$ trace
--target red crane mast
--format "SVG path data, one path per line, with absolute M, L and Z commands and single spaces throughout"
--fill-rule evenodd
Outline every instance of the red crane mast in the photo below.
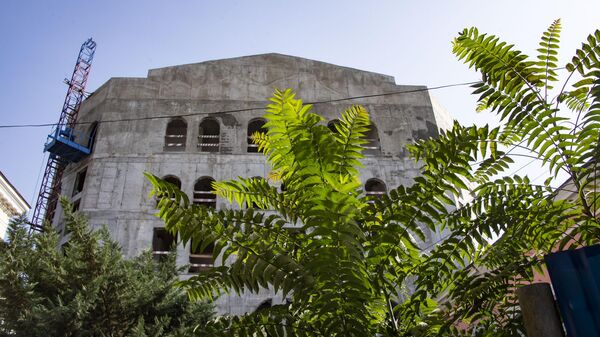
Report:
M 78 161 L 90 154 L 94 133 L 86 135 L 76 131 L 77 117 L 81 103 L 85 97 L 85 88 L 87 81 L 96 47 L 96 43 L 90 38 L 82 44 L 74 70 L 70 80 L 66 79 L 65 83 L 69 86 L 59 120 L 49 137 L 43 151 L 50 152 L 31 221 L 30 231 L 43 231 L 46 223 L 50 223 L 53 219 L 61 189 L 61 181 L 64 170 L 67 164 Z

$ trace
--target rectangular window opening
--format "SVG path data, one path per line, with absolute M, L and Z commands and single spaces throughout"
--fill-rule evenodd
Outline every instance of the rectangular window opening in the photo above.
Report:
M 80 209 L 81 199 L 79 199 L 73 202 L 73 212 L 78 212 Z
M 72 196 L 74 196 L 82 192 L 85 184 L 86 175 L 87 171 L 87 167 L 77 173 L 73 190 Z
M 190 265 L 188 271 L 190 273 L 199 273 L 208 270 L 213 267 L 214 263 L 213 257 L 214 247 L 213 243 L 209 244 L 204 250 L 200 250 L 199 246 L 194 249 L 193 241 L 190 241 L 190 250 L 189 261 Z
M 164 228 L 154 228 L 152 244 L 152 251 L 153 257 L 157 260 L 162 259 L 168 255 L 175 243 L 175 237 L 168 231 Z

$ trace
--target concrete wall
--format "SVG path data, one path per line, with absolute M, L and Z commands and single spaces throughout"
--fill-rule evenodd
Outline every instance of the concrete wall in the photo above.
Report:
M 155 201 L 147 197 L 151 187 L 141 173 L 147 171 L 159 176 L 174 175 L 181 179 L 183 191 L 192 196 L 194 183 L 199 177 L 209 176 L 218 180 L 267 175 L 268 167 L 262 154 L 247 153 L 247 126 L 249 121 L 260 116 L 274 88 L 293 88 L 305 102 L 315 102 L 346 97 L 411 90 L 411 93 L 344 101 L 315 104 L 313 109 L 328 120 L 335 119 L 348 105 L 361 103 L 370 113 L 373 123 L 378 127 L 382 153 L 364 158 L 361 179 L 378 178 L 390 189 L 402 184 L 409 184 L 418 171 L 415 163 L 407 157 L 403 147 L 416 139 L 437 135 L 438 119 L 445 125 L 449 119 L 438 109 L 434 112 L 428 92 L 419 86 L 397 86 L 392 77 L 279 54 L 267 54 L 150 70 L 147 78 L 112 78 L 82 104 L 79 122 L 103 121 L 99 126 L 92 155 L 80 162 L 68 166 L 63 177 L 62 193 L 71 196 L 77 173 L 87 167 L 85 186 L 82 192 L 72 198 L 80 201 L 80 209 L 90 217 L 90 223 L 95 226 L 107 225 L 114 238 L 120 242 L 126 255 L 133 256 L 151 248 L 153 228 L 165 226 L 153 216 Z M 236 314 L 254 310 L 266 297 L 274 297 L 273 304 L 280 303 L 285 299 L 266 294 L 222 297 L 217 303 L 220 311 Z M 199 152 L 197 145 L 199 123 L 206 117 L 214 117 L 220 125 L 220 151 L 216 153 Z M 183 116 L 188 125 L 185 152 L 171 152 L 164 149 L 165 130 L 170 117 Z M 187 263 L 189 249 L 180 246 L 177 260 L 182 264 Z M 258 108 L 250 111 L 218 113 L 250 107 Z M 61 227 L 61 212 L 59 208 L 55 221 L 56 226 Z M 218 200 L 218 208 L 230 207 L 225 200 Z

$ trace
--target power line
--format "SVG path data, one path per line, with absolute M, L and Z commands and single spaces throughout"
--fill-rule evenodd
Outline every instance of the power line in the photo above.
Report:
M 434 87 L 390 92 L 356 96 L 345 97 L 341 98 L 318 101 L 310 102 L 305 102 L 305 104 L 310 104 L 314 105 L 352 100 L 359 99 L 397 95 L 414 93 L 441 89 L 453 87 L 471 85 L 481 83 L 481 81 L 474 81 L 472 82 L 467 82 L 442 85 Z M 117 119 L 112 120 L 96 121 L 100 124 L 107 123 L 123 122 L 144 120 L 161 119 L 179 117 L 186 117 L 198 115 L 214 115 L 232 113 L 261 110 L 265 110 L 265 106 L 259 107 L 243 108 L 237 109 L 223 110 L 212 112 L 198 112 L 185 114 L 171 115 L 165 115 Z M 45 127 L 58 126 L 61 124 L 55 123 L 41 123 L 39 124 L 24 124 L 0 125 L 0 128 L 22 128 Z M 78 122 L 74 125 L 89 125 L 95 122 Z

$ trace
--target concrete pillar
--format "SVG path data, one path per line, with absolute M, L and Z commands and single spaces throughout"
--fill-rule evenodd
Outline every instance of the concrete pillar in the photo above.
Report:
M 517 293 L 523 317 L 525 328 L 527 333 L 527 337 L 565 337 L 562 325 L 549 283 L 536 283 L 518 288 Z

